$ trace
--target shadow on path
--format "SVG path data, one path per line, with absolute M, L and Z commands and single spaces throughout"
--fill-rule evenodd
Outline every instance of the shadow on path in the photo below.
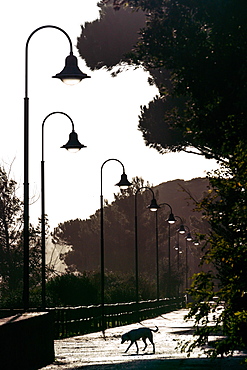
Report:
M 246 365 L 242 364 L 244 357 L 233 357 L 235 358 L 213 359 L 200 358 L 190 359 L 168 359 L 140 360 L 115 364 L 102 364 L 81 366 L 81 367 L 70 368 L 70 370 L 122 370 L 127 369 L 132 370 L 136 369 L 147 370 L 176 370 L 178 369 L 187 370 L 242 370 L 247 369 Z

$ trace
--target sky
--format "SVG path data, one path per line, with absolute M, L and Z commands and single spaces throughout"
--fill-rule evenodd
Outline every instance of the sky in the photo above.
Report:
M 73 121 L 80 142 L 88 147 L 76 153 L 71 153 L 60 147 L 66 143 L 71 129 L 70 119 L 60 114 L 54 114 L 46 120 L 44 127 L 45 191 L 45 209 L 52 229 L 62 222 L 77 218 L 84 219 L 89 218 L 100 206 L 100 176 L 102 164 L 108 159 L 115 158 L 122 162 L 129 180 L 138 175 L 154 186 L 166 181 L 178 179 L 189 180 L 196 177 L 204 177 L 207 172 L 218 167 L 214 160 L 207 160 L 200 156 L 186 153 L 170 153 L 162 155 L 155 150 L 146 146 L 138 129 L 138 117 L 141 105 L 147 105 L 159 91 L 147 82 L 148 74 L 142 70 L 133 68 L 113 78 L 105 69 L 92 72 L 80 57 L 76 48 L 77 38 L 81 33 L 81 25 L 98 18 L 97 0 L 71 0 L 65 7 L 59 0 L 45 0 L 39 3 L 29 0 L 5 2 L 2 5 L 2 18 L 0 23 L 1 47 L 1 112 L 0 163 L 18 184 L 18 196 L 23 199 L 23 182 L 24 166 L 23 162 L 24 140 L 23 132 L 25 49 L 26 42 L 30 34 L 39 27 L 50 24 L 64 29 L 71 38 L 80 69 L 91 77 L 74 86 L 67 86 L 57 79 L 50 78 L 63 69 L 65 59 L 69 52 L 69 42 L 62 32 L 51 28 L 43 29 L 33 35 L 29 44 L 29 102 L 30 106 L 29 123 L 29 143 L 30 220 L 35 226 L 41 213 L 40 196 L 40 175 L 42 124 L 47 115 L 53 112 L 61 111 L 69 115 Z M 116 161 L 108 161 L 103 168 L 103 196 L 111 202 L 118 189 L 115 185 L 120 179 L 123 167 Z

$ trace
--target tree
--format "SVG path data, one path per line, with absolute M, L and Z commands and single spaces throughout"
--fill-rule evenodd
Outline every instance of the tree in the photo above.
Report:
M 190 292 L 194 299 L 189 316 L 196 319 L 196 332 L 198 336 L 194 343 L 189 347 L 189 351 L 195 347 L 207 343 L 209 333 L 221 330 L 225 338 L 215 343 L 215 347 L 210 351 L 211 355 L 229 354 L 236 348 L 246 347 L 247 302 L 246 297 L 246 280 L 244 276 L 246 262 L 246 184 L 246 157 L 247 151 L 245 130 L 246 124 L 246 93 L 247 77 L 245 70 L 247 51 L 246 43 L 247 27 L 244 16 L 247 6 L 246 1 L 220 0 L 180 0 L 176 1 L 164 0 L 148 0 L 118 1 L 104 1 L 118 8 L 125 3 L 136 8 L 139 7 L 148 14 L 146 26 L 141 32 L 141 38 L 131 55 L 132 63 L 142 65 L 149 71 L 155 69 L 162 75 L 166 69 L 170 72 L 171 87 L 159 85 L 161 99 L 167 104 L 167 99 L 174 98 L 171 109 L 167 109 L 157 124 L 149 119 L 147 109 L 142 112 L 140 128 L 147 143 L 164 152 L 171 150 L 197 150 L 199 154 L 216 159 L 222 163 L 222 169 L 210 179 L 213 190 L 201 205 L 211 226 L 211 232 L 205 236 L 206 253 L 204 263 L 212 262 L 216 270 L 197 274 Z M 173 144 L 164 136 L 166 132 L 165 125 L 180 131 L 183 137 Z M 211 302 L 215 294 L 219 297 L 213 309 Z M 213 326 L 208 325 L 213 310 Z M 175 99 L 183 98 L 182 105 L 178 105 Z M 222 301 L 225 309 L 219 311 Z
M 153 83 L 159 87 L 160 93 L 159 99 L 165 110 L 156 124 L 150 120 L 146 120 L 147 107 L 141 117 L 139 126 L 147 145 L 155 146 L 161 152 L 182 150 L 192 152 L 222 161 L 227 161 L 242 135 L 246 124 L 246 75 L 245 71 L 246 49 L 246 38 L 247 28 L 244 15 L 247 5 L 243 0 L 236 1 L 232 0 L 202 1 L 180 0 L 175 2 L 168 0 L 152 0 L 112 1 L 104 0 L 100 2 L 102 10 L 101 17 L 97 24 L 97 28 L 104 23 L 104 14 L 108 12 L 110 17 L 109 4 L 118 10 L 117 14 L 126 12 L 125 3 L 133 10 L 127 14 L 129 24 L 135 10 L 146 13 L 146 26 L 139 31 L 139 40 L 130 56 L 129 63 L 142 66 L 151 73 Z M 114 58 L 114 51 L 111 55 L 107 53 L 107 58 L 99 58 L 101 65 L 111 66 L 122 60 L 126 60 L 126 56 Z M 106 34 L 107 41 L 110 45 L 114 34 L 119 30 L 118 24 L 114 24 Z M 85 40 L 83 33 L 78 42 L 79 50 L 84 50 Z M 90 28 L 91 33 L 98 42 L 93 23 Z M 88 61 L 86 49 L 81 55 Z M 111 57 L 110 63 L 105 61 Z M 172 134 L 176 140 L 171 140 Z M 169 70 L 170 77 L 166 78 Z M 177 132 L 181 133 L 176 137 Z
M 77 44 L 78 50 L 82 58 L 85 58 L 87 66 L 94 70 L 104 67 L 111 69 L 111 68 L 125 60 L 125 54 L 131 50 L 138 40 L 138 30 L 145 25 L 145 14 L 142 12 L 134 12 L 129 8 L 116 12 L 110 6 L 104 7 L 104 6 L 100 8 L 100 18 L 90 23 L 86 22 L 82 29 L 80 37 L 78 39 Z
M 22 307 L 23 272 L 23 204 L 16 194 L 17 188 L 17 183 L 11 179 L 9 173 L 7 173 L 3 167 L 0 167 L 0 273 L 1 307 Z M 41 260 L 40 237 L 40 226 L 35 227 L 30 224 L 30 287 L 36 289 L 41 280 Z M 40 299 L 32 295 L 33 302 L 31 304 L 37 305 Z
M 215 189 L 199 206 L 203 209 L 211 225 L 211 232 L 205 239 L 205 245 L 210 245 L 203 259 L 203 263 L 213 263 L 216 269 L 216 274 L 213 270 L 195 275 L 193 284 L 189 292 L 194 299 L 188 318 L 195 318 L 196 334 L 200 335 L 193 343 L 187 344 L 189 352 L 196 346 L 207 344 L 209 335 L 220 331 L 224 338 L 216 341 L 213 348 L 209 349 L 208 353 L 214 356 L 232 353 L 234 349 L 246 348 L 247 342 L 246 330 L 247 326 L 247 306 L 246 291 L 247 287 L 245 270 L 247 261 L 247 236 L 246 227 L 247 221 L 246 186 L 246 178 L 247 170 L 243 160 L 245 151 L 236 150 L 234 159 L 230 161 L 231 171 L 227 168 L 210 181 Z M 212 301 L 216 302 L 212 308 Z M 238 167 L 238 173 L 234 173 Z
M 159 1 L 157 5 L 152 12 L 146 27 L 142 34 L 142 38 L 135 51 L 135 60 L 143 63 L 148 68 L 165 68 L 171 71 L 171 79 L 173 87 L 173 94 L 177 97 L 183 97 L 187 100 L 183 111 L 177 105 L 173 108 L 176 125 L 182 131 L 184 138 L 182 148 L 192 146 L 208 157 L 213 157 L 220 160 L 228 159 L 241 138 L 246 122 L 246 75 L 244 71 L 247 50 L 246 45 L 247 28 L 243 15 L 247 5 L 244 1 L 219 1 L 177 1 Z
M 68 306 L 75 306 L 96 304 L 100 301 L 99 292 L 99 283 L 95 282 L 96 278 L 93 274 L 86 273 L 77 275 L 71 273 L 67 273 L 61 275 L 52 277 L 47 283 L 47 299 L 49 307 Z
M 10 179 L 9 178 L 3 167 L 0 167 L 0 274 L 2 282 L 2 288 L 7 291 L 8 290 L 12 291 L 19 287 L 20 288 L 22 272 L 22 262 L 21 264 L 22 252 L 21 246 L 22 240 L 22 203 L 16 195 L 16 182 Z

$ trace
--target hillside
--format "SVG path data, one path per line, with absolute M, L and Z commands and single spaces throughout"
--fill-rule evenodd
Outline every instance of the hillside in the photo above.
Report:
M 104 208 L 105 259 L 105 268 L 109 271 L 134 272 L 135 258 L 134 200 L 134 194 L 122 199 L 117 199 L 111 204 Z M 59 237 L 61 241 L 73 246 L 72 250 L 65 256 L 65 261 L 71 270 L 86 271 L 100 271 L 100 214 L 97 210 L 88 220 L 72 220 L 60 225 Z M 194 205 L 188 194 L 192 195 L 196 200 L 200 200 L 207 190 L 208 180 L 204 178 L 198 178 L 187 181 L 179 179 L 163 183 L 153 187 L 158 203 L 170 203 L 175 216 L 179 216 L 191 231 L 193 238 L 198 233 L 205 233 L 208 226 L 202 221 L 200 213 L 194 211 Z M 150 202 L 150 195 L 147 191 L 138 195 L 138 242 L 140 273 L 153 273 L 156 268 L 155 250 L 156 240 L 156 234 L 155 213 L 147 210 L 147 206 Z M 162 207 L 158 212 L 158 221 L 157 226 L 158 230 L 159 260 L 161 272 L 167 270 L 168 260 L 168 224 L 166 220 L 169 213 L 169 207 Z M 170 227 L 171 266 L 176 271 L 180 265 L 180 274 L 184 267 L 185 249 L 186 245 L 184 235 L 178 235 L 177 231 L 180 224 L 179 217 L 177 222 Z M 200 248 L 189 242 L 189 269 L 191 274 L 197 271 L 201 255 Z M 176 247 L 179 238 L 179 256 Z
M 159 203 L 168 202 L 172 207 L 173 213 L 183 218 L 188 222 L 193 213 L 194 205 L 193 201 L 189 197 L 188 192 L 197 201 L 201 200 L 203 196 L 207 190 L 209 183 L 207 178 L 196 178 L 187 181 L 180 179 L 174 180 L 162 183 L 157 186 L 153 188 L 155 192 L 158 191 L 158 199 Z

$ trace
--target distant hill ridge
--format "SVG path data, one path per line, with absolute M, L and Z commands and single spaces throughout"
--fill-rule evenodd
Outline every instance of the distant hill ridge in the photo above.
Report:
M 208 178 L 194 178 L 190 180 L 177 179 L 162 183 L 154 187 L 155 194 L 158 190 L 157 203 L 168 203 L 172 208 L 174 215 L 178 215 L 182 218 L 189 219 L 193 212 L 194 206 L 195 206 L 193 200 L 189 198 L 189 192 L 196 201 L 200 201 L 208 190 L 209 182 Z

